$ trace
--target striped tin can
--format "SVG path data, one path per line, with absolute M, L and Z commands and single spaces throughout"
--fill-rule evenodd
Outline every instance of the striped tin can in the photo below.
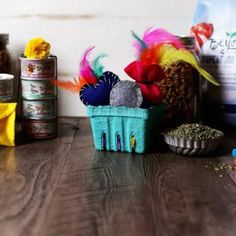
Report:
M 26 77 L 22 77 L 21 79 L 22 97 L 25 99 L 29 100 L 33 100 L 44 99 L 42 100 L 54 98 L 57 96 L 57 87 L 52 83 L 57 79 L 55 78 L 45 78 L 35 79 Z
M 21 64 L 21 75 L 22 77 L 41 78 L 49 78 L 56 77 L 57 75 L 57 58 L 54 56 L 50 56 L 44 59 L 28 59 L 22 56 L 21 58 L 20 56 Z
M 57 117 L 57 100 L 55 97 L 54 99 L 42 100 L 29 100 L 23 99 L 22 104 L 22 109 L 23 117 L 29 118 L 44 119 L 53 118 Z
M 32 118 L 24 118 L 23 121 L 23 132 L 26 137 L 32 139 L 46 139 L 55 138 L 57 135 L 57 118 L 40 119 Z
M 0 77 L 0 102 L 5 101 L 10 101 L 14 99 L 14 95 L 13 84 L 14 76 L 10 74 L 2 74 L 1 72 Z

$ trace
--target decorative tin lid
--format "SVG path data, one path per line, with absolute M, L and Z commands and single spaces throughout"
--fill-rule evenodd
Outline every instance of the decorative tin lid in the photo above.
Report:
M 13 80 L 14 79 L 14 75 L 10 74 L 2 73 L 0 73 L 0 81 L 7 80 Z

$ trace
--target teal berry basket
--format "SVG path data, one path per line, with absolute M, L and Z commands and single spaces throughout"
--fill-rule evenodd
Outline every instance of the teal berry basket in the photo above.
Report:
M 134 108 L 121 107 L 103 106 L 87 106 L 87 113 L 90 118 L 92 128 L 93 136 L 95 147 L 98 150 L 117 151 L 133 153 L 144 153 L 151 149 L 150 148 L 152 141 L 157 139 L 158 131 L 158 127 L 160 123 L 164 109 L 165 105 L 161 103 L 160 105 L 152 107 L 148 109 Z

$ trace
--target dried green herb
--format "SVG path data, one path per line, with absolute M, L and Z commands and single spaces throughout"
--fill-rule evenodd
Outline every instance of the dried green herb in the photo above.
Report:
M 209 161 L 205 163 L 204 167 L 210 171 L 210 173 L 215 173 L 221 178 L 225 176 L 228 172 L 228 171 L 233 170 L 233 167 L 229 164 L 224 162 L 214 161 L 210 161 L 209 163 Z
M 175 129 L 166 132 L 167 135 L 178 138 L 181 138 L 193 140 L 199 140 L 214 139 L 219 138 L 223 136 L 223 134 L 221 131 L 214 129 L 210 128 L 210 127 L 195 123 L 193 124 L 184 124 L 180 126 Z

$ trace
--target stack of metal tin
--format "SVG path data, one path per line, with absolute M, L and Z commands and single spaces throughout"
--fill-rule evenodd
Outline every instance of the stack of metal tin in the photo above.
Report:
M 53 81 L 57 79 L 57 60 L 55 56 L 51 56 L 45 59 L 28 59 L 24 57 L 20 57 L 21 63 L 21 81 L 22 103 L 23 129 L 24 135 L 30 138 L 37 139 L 43 139 L 56 137 L 57 133 L 57 89 L 54 85 Z

